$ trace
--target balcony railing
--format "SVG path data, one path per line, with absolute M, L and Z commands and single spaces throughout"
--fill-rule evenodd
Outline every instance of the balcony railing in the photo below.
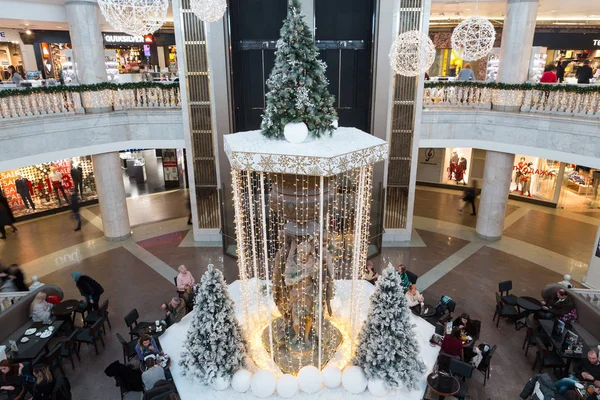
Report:
M 426 108 L 456 108 L 489 109 L 500 106 L 517 107 L 522 112 L 591 118 L 600 118 L 600 86 L 590 86 L 555 84 L 528 84 L 516 85 L 489 83 L 467 82 L 454 82 L 450 83 L 428 82 L 425 87 L 422 105 Z
M 10 292 L 0 293 L 0 312 L 4 311 L 22 298 L 26 296 L 32 292 L 26 291 L 24 292 Z
M 115 110 L 122 110 L 160 108 L 181 108 L 181 101 L 178 83 L 149 83 L 143 82 L 119 85 L 110 83 L 94 85 L 66 86 L 54 86 L 38 88 L 24 88 L 0 90 L 0 120 L 8 121 L 13 120 L 19 120 L 32 117 L 85 114 L 85 107 L 111 107 Z

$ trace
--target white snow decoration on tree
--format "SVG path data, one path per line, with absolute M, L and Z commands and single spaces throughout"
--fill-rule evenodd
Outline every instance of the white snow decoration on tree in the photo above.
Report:
M 435 59 L 435 46 L 427 34 L 417 30 L 411 30 L 398 35 L 391 48 L 389 56 L 390 60 L 390 64 L 395 73 L 405 76 L 417 76 L 427 71 L 431 66 Z
M 110 25 L 117 31 L 123 32 L 135 36 L 140 36 L 153 33 L 159 29 L 164 23 L 167 13 L 169 2 L 168 0 L 98 0 L 98 4 L 102 13 Z
M 493 48 L 496 32 L 491 22 L 483 17 L 473 16 L 462 21 L 454 30 L 451 37 L 452 49 L 458 57 L 466 61 L 476 61 L 489 54 Z
M 190 0 L 190 7 L 193 13 L 201 20 L 205 22 L 215 22 L 221 19 L 226 11 L 227 5 L 226 0 Z
M 401 285 L 401 276 L 394 267 L 387 267 L 378 279 L 374 292 L 371 298 L 371 304 L 367 318 L 358 338 L 359 343 L 353 363 L 363 368 L 366 375 L 369 379 L 382 379 L 391 390 L 397 388 L 404 384 L 409 390 L 414 389 L 427 368 L 421 359 L 419 346 L 411 319 L 411 313 Z
M 209 263 L 208 270 L 202 277 L 195 299 L 195 305 L 191 322 L 180 363 L 184 375 L 198 380 L 205 385 L 211 384 L 219 377 L 230 378 L 234 372 L 243 367 L 246 351 L 246 345 L 241 328 L 235 317 L 234 304 L 227 289 L 227 285 L 221 272 Z

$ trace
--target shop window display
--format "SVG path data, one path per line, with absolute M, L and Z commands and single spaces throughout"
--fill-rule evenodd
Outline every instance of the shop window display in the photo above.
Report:
M 25 167 L 0 173 L 0 184 L 2 191 L 7 199 L 15 217 L 52 210 L 69 204 L 70 195 L 73 190 L 77 190 L 81 200 L 86 201 L 97 199 L 97 195 L 92 165 L 91 156 L 84 156 Z
M 560 162 L 546 159 L 521 155 L 516 155 L 513 167 L 513 175 L 510 190 L 512 194 L 545 200 L 546 201 L 553 201 L 554 193 L 556 186 L 556 179 L 560 166 Z
M 467 185 L 469 178 L 469 170 L 468 170 L 472 153 L 472 149 L 453 148 L 449 149 L 446 149 L 446 158 L 447 162 L 446 175 L 446 181 L 443 183 L 453 183 Z
M 600 187 L 600 171 L 592 168 L 571 164 L 566 164 L 561 195 L 561 205 L 564 209 L 565 205 L 572 207 L 581 206 L 587 208 L 596 208 L 600 207 L 599 191 Z

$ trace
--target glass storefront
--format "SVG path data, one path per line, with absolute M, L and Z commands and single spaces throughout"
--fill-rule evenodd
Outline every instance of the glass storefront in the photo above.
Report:
M 556 189 L 557 178 L 560 168 L 560 162 L 558 161 L 523 155 L 516 155 L 513 167 L 513 174 L 510 189 L 511 194 L 515 195 L 524 196 L 550 202 L 554 201 L 554 196 Z

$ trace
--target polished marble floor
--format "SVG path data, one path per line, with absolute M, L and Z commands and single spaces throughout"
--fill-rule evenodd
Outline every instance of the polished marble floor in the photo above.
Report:
M 534 350 L 526 358 L 521 348 L 525 333 L 502 321 L 497 329 L 493 323 L 494 295 L 499 281 L 512 279 L 515 294 L 538 297 L 545 284 L 559 281 L 567 271 L 578 281 L 584 276 L 600 216 L 598 212 L 559 210 L 510 201 L 505 223 L 505 235 L 500 241 L 491 243 L 478 240 L 474 233 L 476 217 L 457 211 L 461 192 L 421 187 L 416 191 L 414 228 L 423 245 L 413 247 L 385 248 L 381 255 L 373 259 L 376 269 L 390 262 L 403 262 L 419 276 L 418 287 L 431 304 L 444 294 L 451 296 L 458 304 L 456 312 L 468 312 L 474 318 L 482 321 L 481 341 L 499 346 L 494 360 L 491 380 L 484 388 L 482 375 L 476 372 L 469 386 L 469 393 L 474 400 L 515 399 L 531 373 Z M 123 359 L 115 333 L 128 336 L 123 317 L 131 308 L 137 308 L 143 320 L 151 321 L 163 317 L 159 305 L 174 295 L 173 278 L 179 265 L 185 264 L 198 280 L 209 262 L 221 268 L 228 282 L 236 280 L 238 276 L 235 260 L 222 256 L 222 248 L 203 248 L 194 246 L 187 220 L 184 191 L 173 191 L 128 199 L 128 207 L 134 236 L 124 242 L 112 243 L 102 239 L 102 223 L 98 205 L 83 209 L 84 224 L 81 232 L 73 232 L 74 223 L 68 212 L 18 224 L 19 231 L 0 244 L 0 257 L 4 263 L 19 263 L 27 276 L 38 275 L 41 282 L 56 284 L 63 288 L 66 298 L 77 298 L 78 294 L 70 275 L 75 270 L 88 274 L 102 283 L 106 290 L 104 297 L 110 299 L 110 315 L 112 326 L 106 337 L 106 346 L 97 357 L 92 348 L 82 348 L 83 361 L 72 371 L 68 361 L 63 365 L 72 383 L 74 399 L 117 399 L 120 392 L 102 370 L 113 361 Z

